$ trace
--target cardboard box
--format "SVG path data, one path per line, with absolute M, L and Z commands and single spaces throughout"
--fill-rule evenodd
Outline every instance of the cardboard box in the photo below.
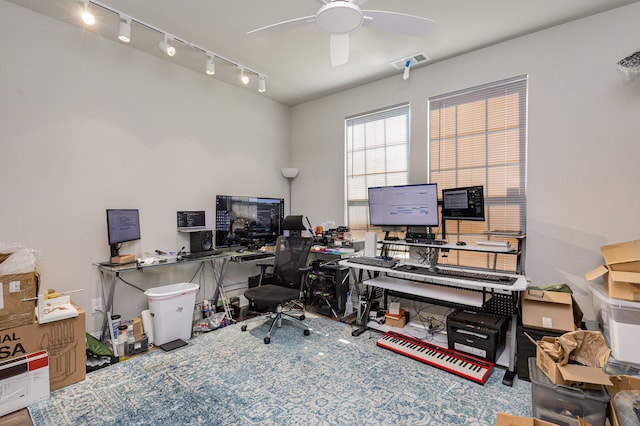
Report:
M 0 416 L 7 414 L 48 398 L 50 393 L 49 382 L 49 360 L 46 350 L 34 353 L 17 357 L 7 361 L 0 362 Z
M 399 313 L 396 315 L 391 314 L 387 312 L 384 317 L 385 317 L 385 324 L 386 324 L 392 327 L 401 328 L 405 326 L 406 322 L 406 318 L 404 309 L 399 309 Z
M 608 290 L 609 297 L 626 300 L 636 301 L 640 301 L 640 240 L 632 241 L 602 246 L 601 250 L 605 263 L 584 275 L 585 280 L 592 281 L 602 276 L 607 275 L 605 282 Z
M 36 300 L 23 301 L 23 299 L 35 298 L 37 296 L 39 280 L 39 276 L 36 271 L 28 273 L 20 274 L 11 274 L 0 276 L 0 330 L 32 323 L 35 318 L 35 310 Z
M 49 355 L 49 375 L 51 391 L 56 390 L 85 379 L 86 369 L 85 311 L 77 306 L 79 316 L 43 324 L 34 321 L 30 324 L 7 329 L 0 332 L 0 362 L 23 356 L 35 352 L 46 350 Z
M 524 417 L 516 416 L 510 414 L 499 412 L 497 416 L 496 426 L 557 426 L 557 424 L 542 420 L 528 417 Z
M 521 299 L 522 319 L 523 326 L 539 329 L 543 329 L 561 332 L 568 332 L 578 329 L 582 320 L 582 312 L 570 293 L 527 289 L 522 295 Z
M 593 366 L 574 364 L 563 364 L 563 358 L 566 362 L 568 355 L 563 353 L 561 359 L 556 360 L 543 349 L 544 344 L 555 345 L 559 338 L 546 336 L 536 343 L 536 365 L 549 379 L 552 383 L 570 387 L 574 387 L 588 389 L 599 389 L 603 385 L 608 386 L 612 383 L 604 372 L 601 366 Z M 604 345 L 604 338 L 602 340 Z
M 618 414 L 615 402 L 615 396 L 618 392 L 626 390 L 635 390 L 640 391 L 640 378 L 632 376 L 622 375 L 620 376 L 610 376 L 612 384 L 607 387 L 611 400 L 609 418 L 612 426 L 619 426 L 620 424 L 618 417 Z

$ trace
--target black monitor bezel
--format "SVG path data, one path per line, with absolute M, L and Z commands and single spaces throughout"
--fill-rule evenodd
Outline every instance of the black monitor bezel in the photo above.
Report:
M 283 224 L 285 216 L 285 202 L 284 198 L 276 197 L 249 196 L 218 194 L 216 197 L 216 201 L 214 225 L 214 240 L 216 248 L 236 247 L 253 245 L 255 243 L 260 243 L 263 241 L 268 244 L 276 241 L 277 237 L 284 234 Z M 278 229 L 277 235 L 268 236 L 268 238 L 258 239 L 236 239 L 235 243 L 221 244 L 220 240 L 218 223 L 219 217 L 218 213 L 219 199 L 226 198 L 240 201 L 249 200 L 257 203 L 263 200 L 273 202 L 280 206 L 280 211 Z
M 478 221 L 486 221 L 486 204 L 484 194 L 484 185 L 475 185 L 470 186 L 442 189 L 442 203 L 441 212 L 443 220 L 455 220 Z M 446 194 L 451 192 L 462 191 L 467 191 L 467 198 L 470 190 L 477 191 L 479 190 L 481 194 L 482 206 L 482 217 L 471 208 L 462 209 L 452 208 L 447 208 L 445 205 Z
M 107 232 L 108 238 L 108 244 L 110 247 L 112 257 L 118 256 L 119 252 L 119 248 L 120 244 L 127 242 L 136 241 L 141 239 L 141 233 L 140 218 L 139 209 L 106 209 Z M 135 212 L 137 225 L 136 226 L 137 234 L 132 237 L 120 238 L 116 238 L 116 236 L 112 235 L 111 226 L 111 222 L 115 219 L 112 217 L 114 212 Z

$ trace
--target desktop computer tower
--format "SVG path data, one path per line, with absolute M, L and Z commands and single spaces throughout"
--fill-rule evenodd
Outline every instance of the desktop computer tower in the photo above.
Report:
M 308 293 L 308 300 L 313 309 L 320 314 L 330 316 L 339 315 L 344 313 L 347 296 L 349 289 L 349 267 L 340 265 L 320 265 L 312 270 L 309 277 L 307 289 Z

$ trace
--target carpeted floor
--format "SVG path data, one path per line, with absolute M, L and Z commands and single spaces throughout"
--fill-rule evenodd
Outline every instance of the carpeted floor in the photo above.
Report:
M 241 332 L 239 325 L 233 325 L 192 339 L 189 346 L 167 353 L 159 350 L 89 374 L 85 381 L 54 392 L 49 400 L 30 406 L 29 411 L 35 425 L 194 425 L 198 424 L 221 425 L 495 425 L 497 412 L 502 411 L 521 416 L 531 416 L 531 383 L 516 379 L 513 388 L 501 384 L 503 370 L 496 369 L 484 386 L 375 346 L 378 333 L 368 332 L 358 337 L 351 337 L 351 326 L 324 318 L 306 318 L 313 330 L 310 336 L 304 337 L 300 328 L 287 324 L 273 333 L 270 345 L 262 343 L 267 328 L 259 322 L 249 323 L 249 331 Z

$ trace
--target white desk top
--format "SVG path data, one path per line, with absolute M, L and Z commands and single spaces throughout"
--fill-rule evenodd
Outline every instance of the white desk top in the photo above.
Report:
M 461 250 L 492 253 L 516 253 L 516 249 L 510 246 L 505 247 L 490 245 L 475 245 L 471 244 L 461 245 L 447 243 L 447 244 L 412 243 L 406 242 L 407 240 L 383 240 L 381 243 L 391 245 L 402 245 L 420 247 L 455 250 Z

